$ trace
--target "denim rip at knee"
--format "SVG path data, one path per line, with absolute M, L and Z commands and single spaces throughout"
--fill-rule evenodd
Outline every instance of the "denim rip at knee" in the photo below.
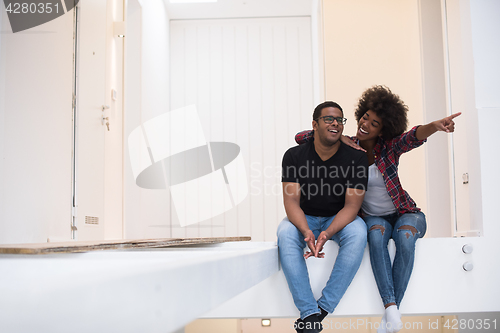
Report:
M 372 216 L 368 216 L 364 218 L 367 224 L 368 232 L 368 239 L 372 268 L 377 284 L 378 288 L 384 304 L 395 303 L 399 306 L 408 284 L 413 266 L 415 243 L 417 239 L 423 237 L 426 231 L 425 215 L 419 211 L 418 213 L 396 214 L 380 217 Z M 394 239 L 396 247 L 396 253 L 392 269 L 387 245 L 390 238 Z

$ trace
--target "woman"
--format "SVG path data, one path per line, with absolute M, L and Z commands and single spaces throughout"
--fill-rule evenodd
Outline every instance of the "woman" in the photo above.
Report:
M 386 310 L 377 333 L 389 333 L 398 332 L 402 326 L 401 316 L 399 306 L 404 295 L 413 268 L 416 239 L 423 237 L 426 231 L 426 221 L 425 216 L 401 185 L 398 175 L 399 158 L 402 154 L 422 145 L 428 137 L 438 131 L 450 133 L 454 131 L 453 118 L 460 116 L 460 112 L 425 125 L 414 127 L 406 133 L 408 123 L 407 114 L 408 108 L 400 98 L 384 86 L 374 86 L 363 93 L 359 101 L 355 114 L 358 125 L 356 137 L 342 137 L 343 142 L 350 145 L 357 144 L 366 151 L 369 163 L 369 173 L 368 184 L 361 210 L 361 214 L 367 225 L 371 265 L 381 297 Z M 312 140 L 313 131 L 305 131 L 296 134 L 296 140 L 299 144 Z M 387 245 L 390 238 L 393 238 L 396 246 L 396 252 L 392 269 Z

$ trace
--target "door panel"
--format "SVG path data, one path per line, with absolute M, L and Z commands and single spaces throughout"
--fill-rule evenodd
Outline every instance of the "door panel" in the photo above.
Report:
M 104 239 L 104 145 L 106 126 L 101 119 L 107 114 L 107 110 L 102 108 L 106 103 L 105 89 L 106 57 L 106 1 L 94 0 L 89 0 L 79 3 L 79 23 L 78 27 L 79 39 L 77 62 L 78 84 L 77 94 L 76 163 L 76 176 L 77 234 L 76 240 L 95 240 Z

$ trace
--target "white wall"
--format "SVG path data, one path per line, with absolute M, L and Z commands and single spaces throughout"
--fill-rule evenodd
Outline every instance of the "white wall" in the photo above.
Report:
M 475 103 L 479 120 L 479 141 L 481 176 L 481 190 L 483 219 L 482 223 L 485 237 L 495 238 L 500 232 L 497 210 L 500 184 L 500 177 L 498 171 L 500 160 L 496 143 L 496 136 L 500 119 L 500 98 L 498 93 L 500 89 L 500 66 L 498 62 L 500 55 L 500 40 L 496 37 L 500 28 L 500 24 L 497 19 L 500 14 L 500 2 L 492 0 L 470 1 L 473 52 L 474 60 L 475 96 Z
M 72 119 L 73 19 L 72 12 L 40 26 L 21 32 L 13 34 L 4 10 L 2 9 L 0 81 L 0 219 L 0 243 L 46 242 L 47 238 L 58 239 L 70 239 L 71 211 L 71 143 Z
M 127 49 L 127 72 L 134 71 L 133 78 L 142 81 L 139 94 L 135 93 L 140 86 L 126 78 L 126 139 L 131 131 L 146 121 L 169 111 L 192 104 L 196 105 L 205 137 L 209 141 L 233 142 L 240 146 L 249 183 L 249 195 L 238 207 L 207 221 L 181 228 L 168 190 L 150 190 L 137 187 L 131 172 L 128 147 L 126 151 L 125 196 L 126 238 L 168 237 L 189 237 L 251 235 L 253 240 L 274 240 L 277 225 L 284 215 L 281 196 L 280 172 L 281 156 L 287 148 L 294 145 L 293 135 L 302 128 L 310 126 L 313 103 L 311 30 L 309 18 L 243 19 L 170 21 L 170 27 L 166 26 L 168 16 L 161 4 L 142 4 L 142 54 L 138 55 L 137 44 Z M 133 52 L 140 57 L 142 69 L 138 72 L 137 65 L 129 67 Z M 171 74 L 166 68 L 170 59 Z M 169 78 L 170 82 L 170 102 L 168 96 Z
M 500 49 L 498 40 L 495 35 L 500 31 L 500 22 L 496 19 L 500 9 L 500 2 L 493 0 L 475 0 L 470 2 L 470 12 L 472 23 L 472 42 L 474 57 L 474 72 L 475 82 L 476 108 L 483 108 L 500 107 L 500 63 L 498 60 L 500 56 Z
M 224 214 L 183 229 L 176 228 L 177 216 L 172 209 L 173 236 L 180 237 L 251 235 L 253 241 L 275 241 L 277 225 L 285 215 L 282 202 L 280 177 L 282 156 L 287 149 L 295 144 L 293 135 L 302 129 L 310 127 L 313 108 L 311 21 L 309 17 L 171 21 L 171 110 L 196 103 L 204 135 L 208 141 L 236 143 L 240 146 L 249 183 L 249 195 L 240 205 Z
M 403 100 L 410 107 L 408 115 L 410 127 L 424 123 L 424 115 L 421 40 L 419 4 L 417 0 L 406 1 L 384 0 L 377 1 L 363 0 L 358 1 L 324 0 L 325 34 L 325 51 L 326 99 L 337 101 L 344 109 L 347 122 L 343 133 L 353 135 L 356 131 L 356 121 L 354 115 L 355 106 L 363 91 L 374 85 L 382 84 L 387 86 Z M 428 216 L 428 224 L 443 223 L 449 225 L 450 221 L 435 221 L 427 207 L 427 192 L 425 166 L 425 148 L 421 147 L 403 155 L 400 161 L 399 173 L 402 184 L 418 205 Z M 432 120 L 439 119 L 436 115 Z M 427 237 L 432 233 L 430 229 Z
M 131 0 L 128 4 L 128 14 L 132 14 L 133 25 L 128 27 L 128 34 L 135 34 L 134 29 L 141 28 L 140 38 L 134 35 L 134 40 L 133 44 L 128 43 L 126 53 L 126 76 L 124 138 L 125 144 L 131 131 L 149 119 L 169 111 L 169 18 L 163 1 L 159 0 L 135 2 Z M 170 199 L 167 191 L 155 190 L 145 190 L 138 187 L 132 174 L 127 145 L 125 149 L 124 182 L 124 231 L 125 238 L 136 238 L 169 237 L 171 233 L 169 228 L 162 227 L 170 220 Z M 141 24 L 137 24 L 139 11 Z M 149 227 L 156 224 L 161 227 Z M 129 6 L 133 6 L 134 14 Z M 136 58 L 140 56 L 140 64 Z M 136 93 L 140 89 L 140 96 Z
M 325 100 L 325 73 L 324 44 L 325 42 L 324 37 L 322 0 L 313 0 L 311 3 L 312 7 L 311 14 L 311 34 L 312 38 L 311 42 L 312 46 L 313 80 L 314 105 L 317 105 L 321 103 Z

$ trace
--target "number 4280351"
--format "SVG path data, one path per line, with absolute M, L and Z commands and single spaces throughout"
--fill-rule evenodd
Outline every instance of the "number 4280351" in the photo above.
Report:
M 45 3 L 39 2 L 41 3 L 9 3 L 6 8 L 6 12 L 10 14 L 26 14 L 28 13 L 33 14 L 37 13 L 42 14 L 49 14 L 53 12 L 59 13 L 59 3 Z
M 444 322 L 444 327 L 448 329 L 460 329 L 483 330 L 490 330 L 488 329 L 496 330 L 497 326 L 496 323 L 496 319 L 492 320 L 488 319 L 447 319 L 445 323 Z

